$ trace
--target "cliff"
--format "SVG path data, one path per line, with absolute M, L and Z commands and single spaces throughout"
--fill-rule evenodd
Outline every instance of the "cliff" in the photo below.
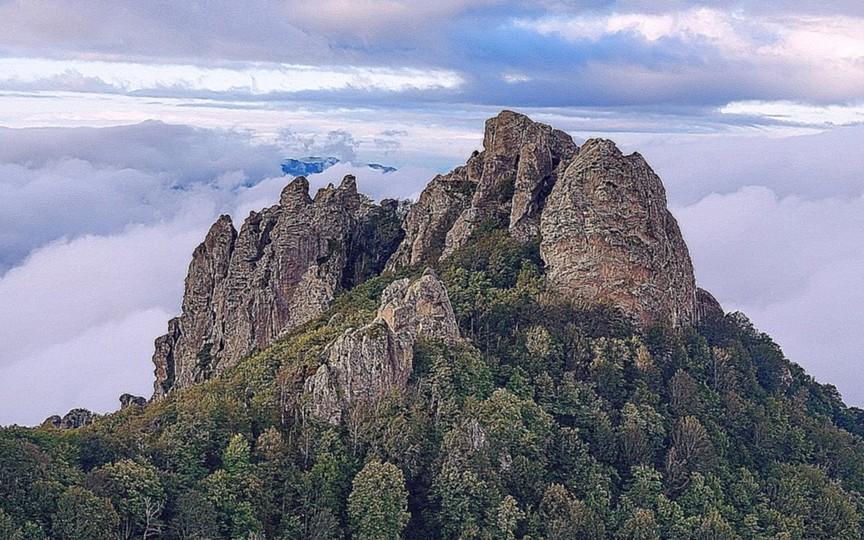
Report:
M 420 278 L 412 282 L 408 279 L 396 280 L 384 290 L 376 318 L 369 324 L 357 329 L 349 329 L 327 347 L 323 354 L 324 362 L 305 384 L 305 391 L 310 395 L 313 414 L 332 423 L 339 423 L 345 413 L 370 407 L 396 390 L 404 389 L 412 372 L 415 340 L 422 337 L 436 338 L 448 343 L 459 341 L 459 330 L 451 304 L 445 288 L 431 270 L 427 270 Z

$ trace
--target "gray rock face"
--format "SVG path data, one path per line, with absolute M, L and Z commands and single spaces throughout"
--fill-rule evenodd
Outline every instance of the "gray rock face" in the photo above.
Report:
M 551 287 L 566 296 L 583 301 L 607 303 L 620 308 L 642 325 L 665 320 L 675 324 L 695 322 L 695 282 L 689 254 L 674 217 L 667 211 L 665 192 L 661 181 L 639 154 L 623 155 L 611 140 L 593 139 L 586 142 L 549 195 L 541 215 L 541 255 L 547 266 L 547 277 Z
M 408 334 L 413 340 L 420 336 L 433 337 L 452 344 L 460 339 L 459 328 L 445 287 L 432 270 L 427 269 L 421 277 L 413 282 L 406 278 L 393 282 L 383 291 L 377 318 L 384 321 L 395 334 Z
M 540 211 L 545 199 L 561 171 L 579 150 L 570 136 L 545 124 L 534 122 L 524 115 L 509 111 L 504 111 L 494 118 L 487 120 L 484 135 L 483 163 L 477 189 L 468 209 L 464 210 L 446 237 L 444 252 L 445 256 L 466 243 L 476 228 L 486 220 L 507 225 L 514 237 L 525 240 L 537 235 Z
M 447 293 L 443 285 L 431 271 L 427 271 L 422 277 L 412 282 L 407 279 L 398 280 L 387 287 L 383 293 L 377 317 L 373 322 L 360 328 L 347 330 L 324 350 L 324 362 L 305 384 L 305 391 L 311 398 L 310 405 L 312 414 L 337 425 L 347 414 L 373 405 L 395 389 L 404 389 L 413 368 L 413 347 L 418 336 L 433 337 L 452 343 L 460 339 L 458 327 Z
M 437 262 L 443 251 L 447 235 L 462 212 L 468 209 L 475 191 L 482 167 L 482 154 L 474 154 L 465 166 L 459 167 L 445 175 L 436 176 L 423 191 L 418 200 L 409 210 L 404 221 L 405 238 L 387 264 L 387 269 L 392 271 L 402 267 L 430 264 Z
M 202 244 L 195 250 L 187 277 L 181 316 L 169 322 L 169 332 L 156 340 L 154 397 L 162 396 L 174 389 L 186 387 L 219 373 L 250 353 L 265 347 L 285 332 L 317 317 L 327 309 L 337 292 L 380 272 L 403 236 L 400 225 L 404 212 L 394 200 L 375 205 L 357 192 L 354 176 L 347 176 L 339 187 L 327 186 L 310 199 L 308 181 L 300 176 L 285 187 L 277 205 L 249 215 L 238 234 L 228 216 L 222 216 L 211 228 Z
M 659 178 L 639 154 L 624 156 L 611 141 L 589 140 L 579 149 L 566 134 L 508 110 L 487 121 L 482 152 L 473 155 L 467 165 L 431 182 L 405 220 L 406 239 L 388 264 L 388 268 L 435 262 L 467 243 L 473 233 L 484 221 L 508 228 L 512 237 L 522 241 L 539 240 L 550 288 L 560 296 L 590 303 L 605 303 L 617 306 L 641 325 L 666 320 L 674 324 L 693 323 L 697 318 L 695 282 L 689 254 L 676 222 L 666 208 L 665 191 Z M 458 178 L 474 188 L 469 202 L 463 197 L 453 204 L 441 195 L 444 179 Z

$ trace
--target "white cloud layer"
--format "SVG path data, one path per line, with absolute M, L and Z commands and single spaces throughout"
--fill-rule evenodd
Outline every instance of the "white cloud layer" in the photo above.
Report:
M 0 130 L 0 196 L 1 253 L 8 270 L 0 273 L 0 423 L 32 424 L 80 405 L 103 413 L 115 409 L 119 393 L 130 392 L 149 396 L 152 386 L 153 339 L 165 332 L 167 319 L 179 311 L 185 273 L 191 254 L 219 213 L 231 213 L 238 228 L 248 213 L 274 204 L 288 179 L 277 172 L 281 158 L 294 152 L 339 151 L 354 153 L 359 143 L 349 133 L 297 135 L 293 133 L 279 146 L 253 144 L 245 134 L 152 123 L 112 128 Z M 313 191 L 348 174 L 356 174 L 360 188 L 374 196 L 411 196 L 433 175 L 431 170 L 413 167 L 386 174 L 346 162 L 310 179 Z
M 36 251 L 23 263 L 0 277 L 0 393 L 4 397 L 0 415 L 0 425 L 12 422 L 34 424 L 51 414 L 62 414 L 74 406 L 85 406 L 100 412 L 116 409 L 118 394 L 127 391 L 147 395 L 152 385 L 152 368 L 147 360 L 152 353 L 153 339 L 163 332 L 169 314 L 176 311 L 182 292 L 183 273 L 191 251 L 206 231 L 206 222 L 199 216 L 179 222 L 149 226 L 133 226 L 124 232 L 109 236 L 88 236 L 49 245 Z

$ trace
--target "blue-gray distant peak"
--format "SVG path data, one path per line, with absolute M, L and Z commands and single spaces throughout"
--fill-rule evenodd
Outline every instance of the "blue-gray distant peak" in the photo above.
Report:
M 332 157 L 309 156 L 298 158 L 286 158 L 281 165 L 281 169 L 285 175 L 294 176 L 305 176 L 320 173 L 340 162 L 340 158 Z M 374 170 L 379 171 L 385 174 L 398 170 L 394 167 L 376 163 L 366 163 L 364 164 L 354 164 L 361 167 L 364 166 Z
M 339 158 L 332 157 L 324 157 L 311 156 L 299 158 L 288 158 L 283 161 L 281 167 L 284 174 L 292 176 L 304 176 L 310 174 L 320 173 L 332 166 L 340 162 Z
M 396 167 L 388 166 L 376 163 L 368 163 L 366 166 L 375 170 L 381 170 L 384 174 L 397 171 Z

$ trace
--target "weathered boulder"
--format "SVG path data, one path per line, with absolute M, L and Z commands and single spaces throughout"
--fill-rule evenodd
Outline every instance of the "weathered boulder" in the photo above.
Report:
M 429 336 L 451 343 L 460 339 L 458 324 L 445 287 L 431 269 L 427 269 L 420 278 L 412 282 L 407 277 L 393 282 L 383 291 L 377 318 L 385 321 L 391 330 L 397 334 L 406 333 L 413 339 L 419 336 Z
M 326 310 L 339 290 L 350 287 L 379 272 L 402 239 L 401 222 L 405 211 L 394 200 L 375 205 L 357 192 L 354 176 L 346 176 L 339 187 L 329 186 L 318 191 L 314 199 L 310 198 L 308 181 L 300 176 L 285 187 L 277 205 L 249 215 L 238 234 L 227 215 L 220 217 L 195 252 L 187 274 L 182 315 L 169 322 L 169 333 L 156 340 L 154 397 L 206 379 L 233 365 L 243 357 L 266 346 L 285 332 L 315 318 Z
M 346 414 L 361 412 L 396 390 L 405 388 L 413 368 L 413 347 L 417 337 L 433 337 L 452 343 L 460 339 L 458 327 L 446 290 L 435 274 L 428 270 L 422 277 L 412 282 L 406 279 L 395 281 L 382 292 L 381 306 L 374 321 L 360 328 L 347 330 L 324 350 L 323 363 L 305 383 L 305 391 L 310 397 L 311 414 L 335 424 L 343 420 Z
M 121 410 L 125 410 L 127 408 L 131 406 L 142 407 L 147 404 L 147 399 L 143 397 L 134 395 L 127 393 L 123 393 L 119 398 L 121 405 Z
M 665 320 L 675 324 L 695 322 L 695 283 L 690 256 L 676 221 L 666 207 L 665 191 L 659 178 L 638 153 L 624 156 L 611 140 L 593 139 L 586 142 L 553 188 L 543 207 L 541 217 L 541 255 L 546 265 L 547 279 L 552 289 L 564 296 L 593 303 L 606 303 L 619 308 L 643 325 Z
M 94 413 L 84 408 L 76 408 L 69 411 L 61 420 L 61 429 L 75 429 L 93 423 L 98 416 Z
M 372 404 L 383 396 L 391 389 L 404 387 L 411 373 L 413 356 L 412 351 L 413 341 L 408 334 L 395 334 L 383 320 L 377 319 L 371 323 L 358 329 L 348 330 L 327 347 L 324 353 L 325 361 L 305 384 L 305 389 L 311 397 L 311 408 L 314 415 L 333 423 L 339 423 L 344 412 Z
M 59 415 L 51 415 L 44 420 L 41 424 L 41 427 L 54 428 L 58 429 L 61 427 L 62 419 Z

